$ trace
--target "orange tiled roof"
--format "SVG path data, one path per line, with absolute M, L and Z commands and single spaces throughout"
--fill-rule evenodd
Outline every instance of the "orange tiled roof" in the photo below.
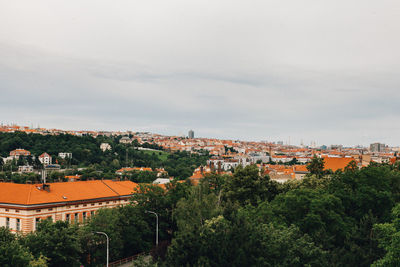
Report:
M 344 169 L 350 162 L 354 160 L 353 158 L 344 158 L 328 157 L 324 157 L 324 169 L 326 170 L 331 169 L 332 171 L 336 171 L 340 169 L 344 170 Z
M 30 205 L 50 203 L 64 202 L 86 200 L 111 197 L 130 195 L 138 184 L 128 181 L 94 180 L 94 181 L 63 182 L 53 183 L 49 183 L 50 187 L 49 192 L 37 188 L 42 186 L 42 184 L 26 184 L 4 183 L 0 183 L 0 203 L 24 205 Z
M 294 168 L 295 171 L 300 172 L 308 172 L 306 165 L 295 165 Z

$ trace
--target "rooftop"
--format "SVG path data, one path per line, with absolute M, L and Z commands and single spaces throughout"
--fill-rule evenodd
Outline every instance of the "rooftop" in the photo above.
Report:
M 138 184 L 128 181 L 95 180 L 93 181 L 63 182 L 49 183 L 51 189 L 48 191 L 42 189 L 43 184 L 26 184 L 4 183 L 0 183 L 0 204 L 8 204 L 27 205 L 25 206 L 51 203 L 68 202 L 114 197 L 130 195 Z

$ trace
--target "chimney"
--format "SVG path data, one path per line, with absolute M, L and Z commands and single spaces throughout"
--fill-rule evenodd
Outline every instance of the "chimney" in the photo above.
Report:
M 48 192 L 50 192 L 50 185 L 48 184 L 44 184 L 43 182 L 42 189 Z

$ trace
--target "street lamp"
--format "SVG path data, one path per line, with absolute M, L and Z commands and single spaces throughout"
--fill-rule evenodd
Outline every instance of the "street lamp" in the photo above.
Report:
M 145 213 L 150 213 L 155 215 L 156 217 L 156 246 L 158 246 L 158 214 L 152 211 L 150 211 L 146 210 Z
M 109 238 L 107 234 L 103 232 L 95 232 L 93 233 L 105 235 L 107 239 L 107 256 L 106 267 L 110 266 L 108 265 L 109 263 Z

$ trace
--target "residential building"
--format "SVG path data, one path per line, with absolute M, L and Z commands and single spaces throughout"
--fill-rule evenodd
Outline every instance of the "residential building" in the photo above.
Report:
M 10 157 L 17 159 L 20 157 L 18 156 L 28 156 L 32 154 L 28 151 L 24 149 L 16 149 L 10 152 Z
M 27 233 L 35 230 L 39 221 L 43 219 L 50 218 L 54 221 L 62 220 L 76 223 L 81 222 L 93 215 L 99 208 L 110 208 L 128 204 L 128 202 L 138 184 L 129 181 L 95 180 L 93 181 L 63 182 L 44 184 L 28 184 L 0 183 L 0 227 L 4 226 L 8 228 L 13 232 L 20 232 Z
M 48 165 L 52 163 L 52 158 L 49 154 L 45 152 L 46 153 L 41 154 L 38 158 L 40 162 L 44 165 Z
M 126 136 L 124 137 L 122 137 L 119 141 L 120 143 L 125 144 L 131 144 L 132 143 L 132 139 Z
M 108 151 L 106 150 L 111 150 L 111 145 L 107 143 L 101 143 L 100 148 L 103 152 Z
M 165 184 L 170 183 L 171 180 L 168 178 L 158 178 L 152 182 L 154 183 L 152 184 Z
M 24 166 L 19 166 L 18 168 L 18 172 L 21 173 L 26 173 L 33 172 L 33 166 L 27 165 L 22 165 Z
M 68 158 L 72 159 L 70 158 L 72 158 L 72 153 L 66 152 L 62 152 L 58 153 L 58 156 L 63 159 Z

